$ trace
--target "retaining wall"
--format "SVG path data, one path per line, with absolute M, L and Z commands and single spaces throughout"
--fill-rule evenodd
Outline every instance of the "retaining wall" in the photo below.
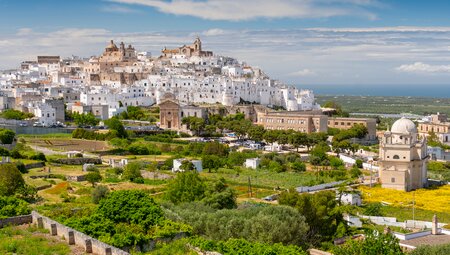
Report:
M 45 166 L 45 162 L 39 162 L 35 163 L 27 164 L 23 165 L 26 167 L 24 168 L 28 170 L 30 169 L 43 167 Z
M 38 227 L 42 227 L 49 230 L 51 235 L 55 235 L 67 240 L 69 244 L 73 245 L 74 244 L 83 247 L 86 253 L 91 253 L 101 255 L 130 255 L 129 253 L 100 241 L 85 234 L 61 224 L 47 217 L 41 215 L 34 210 L 31 215 L 32 223 L 37 224 Z
M 18 225 L 27 224 L 32 222 L 32 215 L 24 215 L 20 216 L 17 216 L 4 219 L 1 219 L 0 222 L 0 228 L 2 228 L 11 225 Z

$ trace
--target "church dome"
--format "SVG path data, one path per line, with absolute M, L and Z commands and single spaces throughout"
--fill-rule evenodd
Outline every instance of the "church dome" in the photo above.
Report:
M 402 118 L 394 122 L 393 126 L 392 124 L 391 132 L 394 133 L 409 134 L 413 133 L 417 133 L 417 129 L 415 124 L 410 120 L 405 118 Z

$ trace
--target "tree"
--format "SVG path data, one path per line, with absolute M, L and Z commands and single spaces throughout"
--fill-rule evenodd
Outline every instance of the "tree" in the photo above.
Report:
M 344 222 L 341 212 L 337 208 L 336 195 L 334 191 L 325 191 L 312 194 L 299 194 L 294 190 L 289 190 L 291 191 L 281 193 L 278 200 L 280 205 L 288 205 L 297 209 L 301 215 L 305 217 L 310 227 L 307 235 L 310 242 L 316 245 L 322 241 L 331 240 L 335 234 L 339 223 Z
M 264 135 L 266 131 L 263 126 L 257 125 L 252 125 L 247 131 L 249 138 L 255 141 L 262 141 L 264 137 Z
M 209 184 L 206 189 L 205 194 L 205 198 L 201 201 L 205 204 L 215 209 L 232 209 L 237 207 L 236 198 L 236 194 L 233 189 L 229 188 L 224 178 L 220 178 L 219 180 Z
M 122 176 L 122 179 L 132 181 L 130 182 L 135 182 L 137 179 L 138 181 L 143 178 L 142 177 L 141 173 L 141 169 L 143 169 L 143 165 L 139 162 L 131 162 L 126 165 Z
M 14 164 L 8 163 L 9 164 L 4 164 L 0 165 L 0 196 L 9 196 L 14 195 L 17 191 L 25 186 L 25 183 L 23 178 L 20 172 Z
M 81 114 L 77 113 L 73 113 L 73 118 L 76 125 L 80 126 L 84 126 L 89 125 L 94 126 L 98 124 L 99 122 L 99 120 L 90 112 L 88 113 L 83 113 Z
M 179 203 L 186 202 L 195 201 L 203 199 L 206 187 L 204 181 L 200 177 L 197 171 L 190 170 L 178 173 L 176 177 L 170 182 L 167 188 L 166 195 L 167 199 L 176 204 Z
M 279 135 L 279 131 L 277 130 L 268 130 L 264 133 L 263 137 L 266 142 L 271 143 L 275 143 L 273 142 L 277 141 L 278 135 Z
M 209 143 L 205 143 L 203 148 L 202 153 L 204 155 L 209 155 L 226 156 L 228 153 L 228 146 L 220 143 L 218 142 L 207 142 Z
M 122 138 L 127 138 L 128 136 L 128 134 L 125 129 L 122 123 L 116 116 L 105 121 L 105 125 L 107 125 L 110 130 L 113 130 L 117 132 L 117 137 Z
M 108 195 L 109 191 L 108 187 L 101 185 L 100 185 L 96 187 L 95 188 L 92 192 L 92 201 L 94 204 L 98 204 L 100 201 L 100 200 L 104 198 Z
M 3 147 L 0 147 L 0 156 L 9 156 L 11 155 L 10 151 L 9 151 Z
M 12 109 L 6 109 L 8 110 L 4 110 L 0 115 L 2 118 L 9 119 L 22 120 L 34 117 L 35 116 L 31 113 L 25 113 L 18 110 Z
M 15 134 L 16 133 L 9 129 L 0 129 L 0 142 L 3 144 L 12 144 L 14 140 Z
M 344 161 L 339 158 L 335 157 L 331 157 L 330 162 L 330 166 L 335 170 L 337 170 L 339 167 L 344 166 Z
M 288 143 L 295 147 L 297 150 L 298 153 L 298 148 L 301 146 L 306 145 L 307 141 L 307 136 L 305 133 L 299 132 L 292 132 L 288 137 Z
M 199 136 L 205 127 L 205 120 L 202 118 L 197 117 L 193 116 L 187 116 L 189 117 L 184 117 L 182 120 L 182 124 L 184 124 L 188 126 L 186 127 L 192 131 L 196 131 L 194 132 Z
M 216 155 L 204 155 L 202 158 L 202 160 L 203 168 L 208 169 L 209 173 L 212 170 L 218 171 L 216 170 L 223 166 L 223 163 L 222 158 Z
M 334 246 L 333 254 L 338 255 L 404 255 L 400 246 L 397 238 L 391 234 L 386 234 L 374 231 L 370 231 L 365 234 L 364 240 L 348 240 L 345 244 L 338 246 Z
M 349 113 L 344 111 L 341 106 L 337 103 L 333 101 L 329 101 L 322 105 L 323 108 L 333 108 L 335 110 L 335 114 L 334 112 L 333 116 L 348 117 L 349 117 Z
M 102 180 L 102 177 L 98 171 L 93 171 L 95 172 L 89 172 L 86 176 L 86 180 L 90 183 L 91 183 L 94 188 L 96 182 L 98 182 Z
M 360 170 L 356 164 L 354 165 L 353 166 L 350 171 L 350 174 L 352 178 L 357 178 L 362 175 L 362 171 Z

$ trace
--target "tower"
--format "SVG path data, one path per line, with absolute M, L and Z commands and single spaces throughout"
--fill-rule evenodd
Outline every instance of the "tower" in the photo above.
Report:
M 390 131 L 385 132 L 381 140 L 379 152 L 380 164 L 379 176 L 383 188 L 390 188 L 400 190 L 409 191 L 427 186 L 427 165 L 428 159 L 426 138 L 419 138 L 416 126 L 410 119 L 402 118 L 394 122 Z
M 198 52 L 202 51 L 202 45 L 201 41 L 199 37 L 197 37 L 194 43 L 194 52 Z

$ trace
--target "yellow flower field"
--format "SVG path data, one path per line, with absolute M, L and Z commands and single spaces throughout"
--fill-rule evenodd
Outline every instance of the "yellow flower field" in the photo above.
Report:
M 399 191 L 390 189 L 385 189 L 378 186 L 372 188 L 365 186 L 360 186 L 359 188 L 362 192 L 364 202 L 384 202 L 391 203 L 392 206 L 403 207 L 412 207 L 413 195 L 415 192 L 415 207 L 421 209 L 442 212 L 450 212 L 450 185 L 445 185 L 434 189 L 421 189 L 410 192 Z

